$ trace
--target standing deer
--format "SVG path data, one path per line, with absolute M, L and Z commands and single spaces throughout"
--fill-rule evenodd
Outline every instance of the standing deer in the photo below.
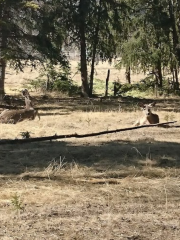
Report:
M 34 120 L 36 116 L 38 116 L 40 121 L 40 117 L 38 111 L 33 108 L 29 93 L 27 89 L 24 89 L 22 92 L 22 93 L 25 98 L 25 109 L 10 110 L 8 109 L 4 110 L 0 115 L 0 123 L 10 123 L 17 124 L 15 123 L 20 122 L 26 119 L 30 120 Z
M 156 102 L 152 102 L 154 103 L 148 104 L 139 103 L 139 105 L 141 108 L 143 112 L 143 116 L 138 120 L 135 122 L 134 126 L 136 126 L 148 124 L 155 124 L 159 123 L 159 117 L 158 115 L 151 112 L 151 108 L 155 106 Z

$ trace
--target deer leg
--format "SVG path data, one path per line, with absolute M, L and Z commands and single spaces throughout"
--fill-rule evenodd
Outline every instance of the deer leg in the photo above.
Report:
M 138 119 L 133 125 L 133 127 L 139 126 L 140 125 L 140 121 Z

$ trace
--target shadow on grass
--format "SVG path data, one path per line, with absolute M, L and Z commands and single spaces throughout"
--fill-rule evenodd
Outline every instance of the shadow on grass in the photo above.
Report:
M 60 113 L 56 112 L 44 112 L 42 113 L 41 111 L 40 116 L 50 116 L 54 115 L 52 116 L 58 115 L 62 116 L 63 115 L 68 115 L 71 113 L 69 112 L 58 112 Z
M 0 146 L 0 174 L 5 175 L 15 175 L 27 172 L 35 172 L 44 171 L 54 159 L 58 164 L 63 158 L 63 162 L 68 164 L 74 162 L 83 167 L 89 167 L 98 172 L 103 172 L 108 170 L 115 171 L 119 171 L 125 168 L 129 168 L 139 170 L 143 169 L 145 167 L 149 166 L 152 170 L 156 168 L 165 169 L 171 168 L 172 169 L 180 169 L 180 144 L 171 142 L 145 142 L 141 141 L 136 143 L 132 142 L 122 141 L 102 142 L 97 145 L 93 145 L 86 142 L 80 145 L 69 142 L 52 141 L 54 142 L 28 143 L 28 144 Z
M 91 111 L 95 112 L 114 111 L 121 111 L 119 110 L 128 111 L 134 111 L 135 109 L 139 109 L 138 102 L 142 102 L 147 103 L 153 102 L 155 99 L 142 99 L 131 97 L 119 97 L 97 98 L 99 97 L 88 99 L 90 98 L 72 97 L 64 97 L 66 98 L 54 97 L 48 96 L 48 98 L 44 100 L 43 96 L 33 96 L 32 99 L 34 107 L 39 110 L 44 111 L 50 111 L 49 115 L 53 115 L 54 113 L 51 114 L 51 111 L 60 111 L 67 112 L 80 111 L 87 112 Z M 179 108 L 180 100 L 179 98 L 173 98 L 169 99 L 156 99 L 157 103 L 156 110 L 160 111 L 175 112 L 180 112 Z M 14 109 L 23 108 L 24 104 L 24 100 L 21 95 L 16 98 L 12 100 L 11 105 L 2 105 L 1 108 L 5 108 Z
M 90 98 L 92 99 L 78 97 L 74 98 L 66 97 L 68 98 L 59 98 L 55 97 L 57 98 L 49 98 L 49 99 L 45 101 L 40 98 L 36 98 L 35 105 L 40 109 L 44 111 L 53 110 L 59 110 L 63 109 L 63 111 L 87 111 L 85 112 L 94 111 L 92 112 L 117 111 L 121 110 L 126 111 L 134 111 L 135 109 L 139 109 L 138 104 L 138 102 L 149 103 L 156 101 L 156 105 L 155 109 L 159 111 L 174 112 L 180 112 L 179 107 L 180 102 L 180 98 L 162 99 L 142 99 L 130 97 L 119 97 L 97 98 Z

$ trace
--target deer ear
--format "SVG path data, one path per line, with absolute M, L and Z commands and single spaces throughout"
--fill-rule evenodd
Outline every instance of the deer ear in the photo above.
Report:
M 30 97 L 30 95 L 27 89 L 24 89 L 21 91 L 23 96 L 26 97 Z
M 25 93 L 24 88 L 21 92 L 24 97 L 25 95 Z
M 150 107 L 154 107 L 156 104 L 156 102 L 154 102 L 147 105 Z
M 139 101 L 138 106 L 142 108 L 144 107 L 144 104 L 141 102 L 140 103 Z

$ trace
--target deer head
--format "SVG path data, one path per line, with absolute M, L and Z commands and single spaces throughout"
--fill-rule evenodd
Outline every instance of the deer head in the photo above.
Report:
M 30 99 L 30 95 L 27 89 L 23 89 L 22 92 L 22 94 L 25 98 L 25 109 L 30 110 L 28 109 L 33 109 L 32 101 Z
M 151 108 L 155 106 L 156 104 L 156 102 L 152 102 L 154 103 L 147 104 L 139 103 L 139 105 L 146 116 L 150 116 L 152 112 L 151 113 Z

